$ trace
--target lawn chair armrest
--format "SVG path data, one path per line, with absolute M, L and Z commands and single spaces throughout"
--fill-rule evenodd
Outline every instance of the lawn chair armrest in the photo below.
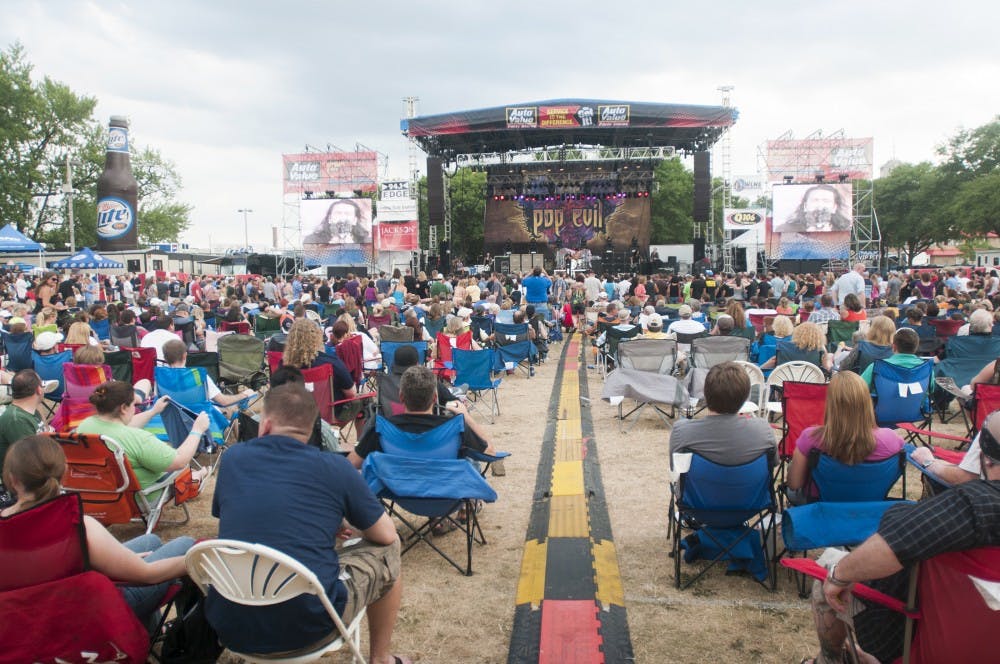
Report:
M 858 597 L 875 603 L 902 614 L 910 618 L 919 619 L 920 611 L 908 611 L 904 602 L 861 583 L 854 583 L 851 587 L 850 592 Z M 780 564 L 795 571 L 822 581 L 826 579 L 828 570 L 820 565 L 814 560 L 807 558 L 781 558 Z
M 503 451 L 497 451 L 493 456 L 476 450 L 467 449 L 463 451 L 466 458 L 487 463 L 493 463 L 511 456 L 511 453 Z
M 345 399 L 339 400 L 332 402 L 332 404 L 334 407 L 356 401 L 366 400 L 374 398 L 377 396 L 377 392 L 368 392 Z
M 141 493 L 147 496 L 153 493 L 173 486 L 173 483 L 184 469 L 180 469 L 166 474 L 154 483 L 142 489 Z

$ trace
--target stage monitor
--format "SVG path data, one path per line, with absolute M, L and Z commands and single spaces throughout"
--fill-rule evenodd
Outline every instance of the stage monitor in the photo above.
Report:
M 772 230 L 766 242 L 772 258 L 805 260 L 810 259 L 844 259 L 849 257 L 853 221 L 852 204 L 852 186 L 850 182 L 783 185 L 774 185 L 772 194 L 773 208 Z
M 372 200 L 365 198 L 330 199 L 307 199 L 300 202 L 300 219 L 304 235 L 302 239 L 305 262 L 310 265 L 365 265 L 372 259 Z

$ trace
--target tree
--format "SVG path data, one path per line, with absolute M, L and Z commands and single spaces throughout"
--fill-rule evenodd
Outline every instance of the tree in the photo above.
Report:
M 991 232 L 1000 234 L 1000 171 L 978 176 L 961 184 L 952 201 L 950 208 L 955 224 L 968 234 L 983 234 Z
M 967 181 L 979 176 L 988 175 L 1000 168 L 1000 115 L 991 122 L 975 129 L 960 131 L 944 145 L 938 148 L 938 154 L 944 158 L 941 168 L 942 174 L 947 178 L 952 178 L 963 181 Z
M 451 237 L 451 251 L 453 256 L 462 258 L 468 261 L 476 261 L 483 252 L 485 211 L 486 173 L 466 168 L 459 168 L 455 176 L 449 178 L 449 193 L 451 209 L 452 230 Z
M 14 45 L 0 54 L 0 96 L 5 113 L 0 113 L 0 220 L 13 222 L 19 229 L 34 239 L 56 247 L 68 246 L 67 210 L 61 191 L 64 180 L 67 155 L 73 164 L 73 185 L 76 192 L 73 205 L 76 246 L 96 244 L 96 182 L 104 168 L 106 128 L 92 117 L 97 100 L 90 97 L 78 96 L 65 85 L 45 78 L 40 83 L 31 83 L 32 68 L 19 44 Z M 133 173 L 138 182 L 139 242 L 150 243 L 175 240 L 189 225 L 191 206 L 175 201 L 182 183 L 174 165 L 157 151 L 148 147 L 134 150 L 131 159 Z M 137 145 L 134 135 L 130 143 Z
M 685 168 L 680 159 L 676 157 L 659 163 L 654 171 L 655 190 L 651 195 L 651 244 L 683 244 L 692 242 L 693 232 L 693 203 L 694 181 L 693 174 Z
M 919 164 L 901 164 L 888 176 L 874 181 L 874 203 L 882 235 L 882 246 L 900 248 L 906 253 L 906 264 L 910 264 L 915 256 L 931 247 L 934 243 L 948 239 L 951 234 L 947 201 L 950 188 L 939 170 L 927 161 Z

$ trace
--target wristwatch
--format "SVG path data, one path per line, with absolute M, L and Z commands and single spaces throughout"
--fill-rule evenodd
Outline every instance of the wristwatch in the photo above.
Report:
M 921 468 L 925 469 L 929 468 L 932 464 L 936 462 L 938 460 L 935 458 L 933 458 L 928 461 L 922 464 L 921 463 Z
M 836 578 L 835 572 L 837 565 L 835 564 L 830 567 L 826 580 L 836 586 L 841 587 L 846 587 L 850 586 L 852 582 L 846 581 L 841 580 Z

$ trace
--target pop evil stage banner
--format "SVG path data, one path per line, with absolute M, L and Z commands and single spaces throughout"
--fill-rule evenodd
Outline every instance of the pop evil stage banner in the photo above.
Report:
M 852 183 L 812 184 L 778 185 L 773 187 L 772 198 L 773 214 L 772 229 L 767 238 L 768 253 L 774 258 L 785 259 L 845 259 L 849 256 L 853 223 Z
M 513 200 L 486 200 L 484 242 L 487 252 L 502 253 L 508 242 L 514 245 L 536 242 L 539 251 L 551 256 L 555 252 L 557 241 L 566 249 L 588 248 L 595 252 L 604 250 L 609 237 L 616 251 L 623 252 L 628 250 L 634 237 L 638 246 L 644 249 L 649 246 L 650 228 L 650 198 L 598 198 L 589 200 L 561 200 L 541 201 Z
M 310 266 L 327 265 L 355 265 L 368 263 L 372 257 L 372 203 L 370 199 L 309 199 L 300 201 L 300 218 L 303 231 L 303 251 L 305 263 Z

